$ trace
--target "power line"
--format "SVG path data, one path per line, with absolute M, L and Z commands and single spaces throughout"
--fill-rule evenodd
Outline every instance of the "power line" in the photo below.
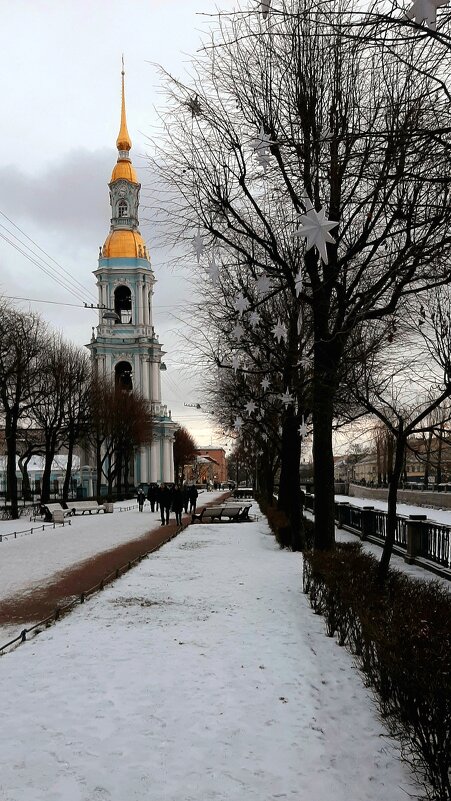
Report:
M 12 296 L 1 296 L 8 300 L 16 300 L 37 303 L 43 303 L 55 305 L 66 306 L 78 308 L 85 308 L 94 310 L 98 310 L 97 306 L 93 307 L 83 304 L 78 304 L 61 302 L 48 300 L 28 298 L 24 297 Z
M 3 234 L 0 231 L 0 237 L 10 244 L 13 248 L 19 252 L 35 265 L 49 277 L 67 291 L 78 296 L 80 300 L 84 300 L 80 292 L 67 284 L 64 279 L 57 278 L 47 269 L 41 264 L 33 258 L 15 243 Z M 13 236 L 10 231 L 9 233 Z
M 88 292 L 88 294 L 93 295 L 90 291 L 76 279 L 58 262 L 49 254 L 12 220 L 3 212 L 0 209 L 0 214 L 36 247 L 64 273 L 67 275 L 73 285 L 77 285 L 82 289 L 84 293 Z M 34 253 L 30 248 L 17 237 L 14 237 L 32 252 L 36 256 L 46 263 L 39 255 Z M 15 236 L 11 231 L 10 233 L 5 226 L 3 226 L 11 235 Z M 50 265 L 46 265 L 52 270 L 55 270 Z

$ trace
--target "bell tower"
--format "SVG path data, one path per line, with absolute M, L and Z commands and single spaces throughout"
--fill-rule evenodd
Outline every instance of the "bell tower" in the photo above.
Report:
M 118 154 L 109 183 L 111 212 L 110 229 L 104 244 L 99 250 L 98 267 L 94 272 L 97 280 L 99 311 L 99 322 L 88 346 L 99 373 L 110 378 L 124 389 L 136 388 L 150 404 L 153 420 L 153 441 L 139 450 L 135 457 L 133 480 L 135 484 L 160 481 L 169 482 L 174 481 L 174 474 L 172 442 L 176 426 L 161 399 L 161 369 L 165 369 L 162 359 L 164 352 L 153 327 L 152 300 L 156 280 L 151 266 L 149 252 L 139 230 L 139 195 L 141 186 L 130 158 L 131 142 L 127 127 L 125 99 L 125 73 L 122 61 L 122 95 L 120 128 L 116 143 Z

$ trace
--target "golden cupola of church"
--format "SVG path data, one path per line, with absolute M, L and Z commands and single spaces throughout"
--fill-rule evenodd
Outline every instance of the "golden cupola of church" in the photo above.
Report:
M 120 128 L 116 143 L 118 154 L 117 162 L 113 169 L 109 185 L 110 189 L 110 202 L 112 211 L 110 232 L 104 244 L 101 254 L 102 258 L 138 258 L 149 259 L 145 243 L 139 231 L 139 221 L 138 217 L 140 184 L 130 158 L 130 152 L 132 145 L 128 130 L 126 117 L 124 67 L 122 62 L 122 95 Z

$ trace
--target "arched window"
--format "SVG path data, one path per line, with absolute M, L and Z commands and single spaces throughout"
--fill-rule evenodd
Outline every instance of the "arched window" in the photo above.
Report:
M 114 310 L 120 319 L 115 322 L 118 324 L 130 324 L 132 321 L 132 302 L 131 291 L 129 287 L 121 285 L 114 290 Z
M 119 203 L 118 206 L 118 217 L 127 217 L 128 215 L 128 205 L 126 201 L 122 199 Z
M 125 361 L 122 361 L 115 365 L 115 384 L 116 388 L 119 388 L 124 390 L 131 391 L 133 387 L 132 384 L 132 367 L 130 363 Z

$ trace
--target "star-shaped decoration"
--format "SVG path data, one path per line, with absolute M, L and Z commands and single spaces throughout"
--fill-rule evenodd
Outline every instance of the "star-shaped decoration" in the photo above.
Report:
M 265 433 L 264 433 L 261 435 L 261 439 L 266 442 L 268 438 L 268 435 Z
M 249 416 L 254 413 L 257 407 L 256 406 L 255 402 L 251 401 L 250 401 L 245 405 L 245 409 Z
M 275 141 L 271 140 L 269 134 L 265 133 L 263 125 L 261 125 L 259 133 L 257 137 L 251 141 L 251 146 L 255 154 L 263 152 L 267 152 L 270 150 L 270 146 L 277 143 Z
M 306 214 L 300 216 L 300 226 L 294 235 L 296 237 L 305 238 L 307 241 L 306 249 L 308 250 L 315 246 L 319 252 L 323 262 L 328 265 L 328 259 L 326 243 L 335 244 L 335 239 L 330 235 L 329 230 L 337 226 L 339 222 L 328 220 L 322 207 L 319 212 L 312 208 L 306 212 Z
M 238 354 L 234 354 L 232 357 L 232 368 L 236 374 L 236 372 L 240 364 L 240 358 Z
M 258 294 L 261 295 L 266 293 L 269 289 L 271 285 L 270 279 L 266 274 L 262 274 L 256 282 L 255 286 Z
M 301 437 L 305 437 L 307 433 L 307 426 L 304 421 L 304 418 L 302 418 L 302 421 L 298 429 L 299 434 Z
M 216 264 L 215 257 L 213 256 L 206 269 L 210 279 L 215 287 L 219 280 L 219 266 Z
M 281 323 L 280 318 L 277 323 L 273 328 L 272 331 L 277 341 L 279 341 L 286 340 L 287 332 L 286 327 Z
M 260 319 L 259 315 L 256 311 L 252 311 L 249 317 L 249 322 L 252 328 L 254 328 L 258 324 Z
M 198 116 L 202 113 L 202 109 L 197 93 L 193 98 L 189 98 L 184 104 L 191 112 L 193 117 Z
M 284 394 L 283 394 L 279 396 L 281 400 L 285 407 L 286 408 L 295 401 L 293 397 L 290 393 L 288 389 L 287 389 Z
M 264 391 L 267 391 L 270 385 L 270 381 L 266 376 L 261 382 L 261 386 Z
M 264 19 L 268 18 L 270 12 L 271 0 L 261 0 L 260 6 L 261 8 L 261 12 Z
M 238 323 L 234 327 L 231 332 L 231 336 L 238 341 L 240 341 L 245 332 L 245 330 L 242 325 Z
M 197 234 L 193 238 L 193 247 L 197 257 L 197 262 L 200 263 L 200 258 L 205 250 L 205 246 L 203 242 L 203 238 L 198 230 Z
M 244 297 L 242 293 L 239 293 L 235 301 L 234 307 L 241 317 L 243 313 L 243 312 L 247 310 L 249 307 L 249 301 Z
M 238 415 L 235 419 L 234 424 L 234 429 L 239 432 L 243 424 L 243 419 L 239 416 Z
M 436 18 L 437 8 L 448 5 L 449 0 L 414 0 L 414 1 L 411 7 L 406 13 L 406 17 L 411 20 L 415 18 L 416 23 L 419 24 L 426 23 L 431 30 L 436 30 Z

